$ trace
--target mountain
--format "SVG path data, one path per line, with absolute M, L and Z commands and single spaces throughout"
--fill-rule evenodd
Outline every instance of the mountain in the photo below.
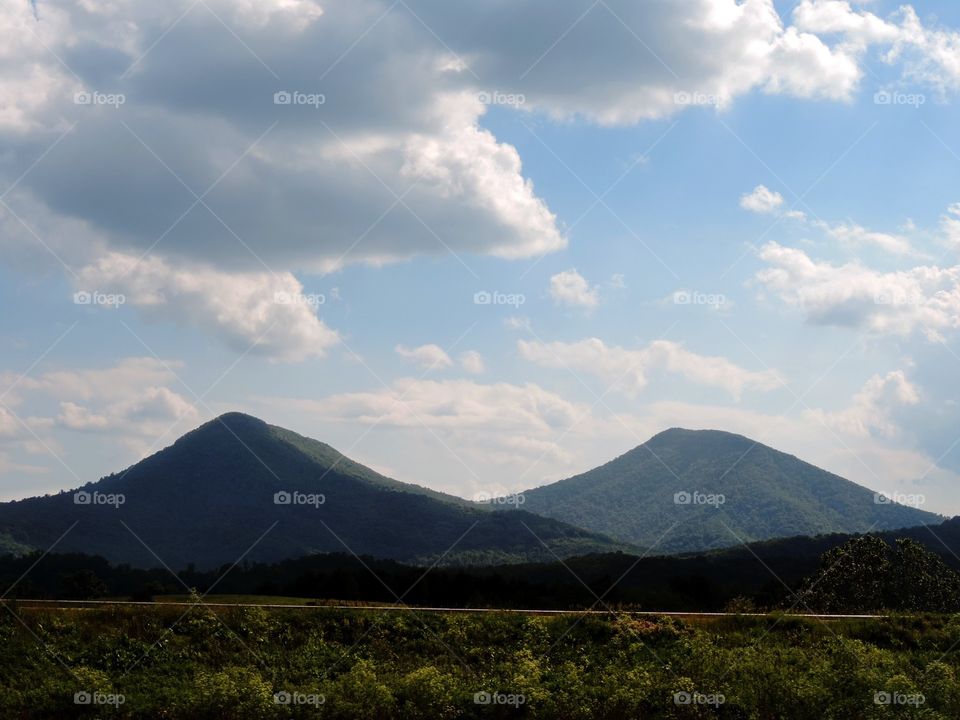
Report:
M 240 413 L 229 413 L 207 423 L 130 468 L 70 492 L 0 504 L 0 552 L 33 549 L 88 553 L 135 566 L 210 567 L 241 561 L 271 562 L 313 553 L 342 552 L 421 563 L 509 562 L 552 559 L 590 552 L 629 549 L 594 533 L 523 511 L 495 511 L 452 496 L 390 479 L 348 458 L 327 445 Z
M 675 428 L 660 433 L 645 443 L 606 464 L 579 475 L 523 493 L 524 509 L 649 549 L 654 554 L 705 550 L 778 537 L 874 531 L 938 523 L 943 517 L 900 504 L 877 502 L 875 492 L 779 451 L 736 434 L 712 430 L 695 431 Z

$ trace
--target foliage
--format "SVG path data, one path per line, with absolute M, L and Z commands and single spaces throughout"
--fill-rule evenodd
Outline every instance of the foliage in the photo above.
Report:
M 34 553 L 20 557 L 0 557 L 0 594 L 23 598 L 129 597 L 136 600 L 161 599 L 190 585 L 205 593 L 212 588 L 219 594 L 207 599 L 231 602 L 229 595 L 247 596 L 246 602 L 292 603 L 350 604 L 359 602 L 394 603 L 399 596 L 408 604 L 425 606 L 566 609 L 591 607 L 601 595 L 603 608 L 742 612 L 797 606 L 801 611 L 813 607 L 826 611 L 860 612 L 878 608 L 951 611 L 959 594 L 955 573 L 959 562 L 955 555 L 936 555 L 905 530 L 870 538 L 839 536 L 782 540 L 695 556 L 638 557 L 619 553 L 578 557 L 554 563 L 423 569 L 390 561 L 339 554 L 315 555 L 273 564 L 249 563 L 208 572 L 189 568 L 174 578 L 167 569 L 141 570 L 89 556 Z M 958 522 L 951 521 L 923 534 L 942 550 L 939 540 L 957 545 Z M 74 587 L 76 577 L 99 578 L 107 587 L 79 593 Z M 844 543 L 863 549 L 854 555 L 843 549 Z M 801 603 L 795 596 L 802 588 Z
M 910 538 L 898 539 L 893 547 L 878 536 L 864 536 L 853 539 L 825 553 L 821 558 L 819 571 L 806 582 L 800 594 L 803 603 L 809 608 L 831 613 L 866 613 L 884 610 L 950 612 L 960 611 L 960 576 L 952 570 L 937 556 Z
M 653 616 L 531 616 L 515 614 L 427 614 L 410 611 L 194 608 L 184 617 L 182 608 L 145 607 L 76 611 L 17 608 L 0 615 L 0 632 L 5 651 L 0 657 L 0 716 L 32 720 L 105 717 L 228 720 L 308 717 L 397 720 L 517 717 L 562 720 L 725 718 L 803 720 L 904 717 L 944 720 L 960 716 L 960 657 L 952 647 L 960 636 L 960 616 L 925 615 L 824 623 L 810 619 L 742 616 L 693 622 Z M 115 706 L 74 703 L 76 692 L 124 698 Z M 677 704 L 675 697 L 723 698 L 715 704 Z

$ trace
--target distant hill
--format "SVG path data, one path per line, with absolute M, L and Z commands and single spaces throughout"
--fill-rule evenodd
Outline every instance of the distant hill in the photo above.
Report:
M 494 511 L 455 497 L 389 479 L 353 461 L 327 445 L 237 412 L 215 419 L 126 470 L 80 488 L 90 504 L 76 504 L 74 491 L 0 504 L 0 551 L 48 550 L 57 540 L 55 552 L 82 552 L 141 567 L 165 565 L 180 568 L 192 563 L 205 568 L 243 561 L 273 562 L 314 553 L 347 552 L 410 562 L 477 563 L 547 560 L 592 552 L 618 551 L 629 546 L 555 520 L 519 511 Z M 278 498 L 290 504 L 276 504 L 276 493 L 289 493 Z
M 623 455 L 593 470 L 552 484 L 524 492 L 526 510 L 560 520 L 652 550 L 655 554 L 709 550 L 748 542 L 788 536 L 876 531 L 938 523 L 944 518 L 925 511 L 893 503 L 878 503 L 873 491 L 745 437 L 722 431 L 669 429 Z

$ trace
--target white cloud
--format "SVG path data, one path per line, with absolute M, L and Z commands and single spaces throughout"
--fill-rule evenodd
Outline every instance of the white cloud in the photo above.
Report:
M 529 331 L 531 328 L 531 321 L 529 317 L 525 316 L 509 316 L 504 319 L 503 323 L 506 328 L 513 331 L 525 330 Z
M 297 32 L 302 31 L 316 20 L 323 15 L 323 10 L 314 0 L 235 0 L 231 8 L 235 16 L 244 26 L 253 28 L 262 27 L 272 22 L 284 23 Z
M 483 430 L 504 434 L 527 433 L 539 435 L 561 429 L 573 422 L 584 411 L 584 407 L 567 401 L 535 384 L 515 385 L 507 383 L 482 384 L 469 380 L 453 380 L 435 381 L 402 378 L 393 383 L 389 389 L 333 395 L 313 407 L 326 417 L 339 419 L 350 418 L 364 423 L 377 421 L 397 427 L 423 427 L 422 422 L 431 429 Z
M 141 389 L 130 398 L 102 405 L 97 409 L 66 401 L 60 401 L 60 410 L 56 418 L 57 424 L 67 429 L 80 431 L 132 433 L 149 436 L 166 432 L 171 424 L 184 419 L 196 420 L 200 415 L 195 408 L 187 399 L 165 387 L 150 386 Z M 95 400 L 102 401 L 102 397 Z
M 467 33 L 454 31 L 454 46 L 462 39 L 473 71 L 505 92 L 520 92 L 527 98 L 525 108 L 539 109 L 559 118 L 584 117 L 604 125 L 621 125 L 671 115 L 696 102 L 727 106 L 739 96 L 757 88 L 768 93 L 837 99 L 849 99 L 861 75 L 856 56 L 845 48 L 831 48 L 814 35 L 786 28 L 770 0 L 686 0 L 655 4 L 616 0 L 587 12 L 580 22 L 573 23 L 584 10 L 564 2 L 546 17 L 534 1 L 528 0 L 497 8 L 503 25 L 525 27 L 525 43 L 500 43 L 464 37 Z M 472 28 L 488 21 L 479 5 L 466 5 L 460 19 L 464 28 Z
M 111 366 L 103 368 L 66 369 L 50 370 L 35 377 L 24 378 L 14 391 L 18 396 L 27 392 L 39 392 L 58 399 L 105 404 L 122 403 L 146 388 L 162 386 L 176 380 L 175 372 L 183 367 L 182 363 L 175 361 L 165 361 L 149 357 L 124 358 Z
M 68 401 L 60 402 L 60 413 L 57 418 L 59 424 L 71 430 L 94 430 L 101 431 L 109 429 L 111 425 L 110 419 L 104 415 L 97 414 L 84 407 Z
M 13 410 L 0 409 L 0 497 L 15 498 L 72 487 L 125 467 L 160 449 L 196 426 L 209 415 L 202 403 L 177 377 L 184 370 L 181 362 L 150 357 L 127 357 L 107 366 L 96 367 L 36 370 L 27 376 L 0 372 L 0 384 L 7 388 L 14 386 L 3 402 Z M 27 484 L 20 481 L 26 475 L 42 477 Z M 4 485 L 5 473 L 11 473 L 13 482 Z
M 402 345 L 395 346 L 395 352 L 403 358 L 412 362 L 426 370 L 443 369 L 453 366 L 453 362 L 447 353 L 439 346 L 435 344 L 426 344 L 412 349 Z
M 741 196 L 740 201 L 740 206 L 745 209 L 755 213 L 766 214 L 774 213 L 782 206 L 784 199 L 782 195 L 776 191 L 772 191 L 762 184 L 755 187 L 754 190 Z
M 569 465 L 576 458 L 561 440 L 573 426 L 581 432 L 589 432 L 594 423 L 589 406 L 567 400 L 534 384 L 480 383 L 470 380 L 430 381 L 403 377 L 392 383 L 390 387 L 370 392 L 353 392 L 334 395 L 318 400 L 291 400 L 273 401 L 306 413 L 312 423 L 324 421 L 336 428 L 351 424 L 388 431 L 404 431 L 403 449 L 416 444 L 420 453 L 428 452 L 435 458 L 430 464 L 439 467 L 452 463 L 435 486 L 469 497 L 476 491 L 503 481 L 504 468 L 510 468 L 519 478 L 542 461 L 552 467 Z M 423 468 L 408 475 L 414 482 L 423 482 Z M 454 486 L 450 486 L 452 477 L 459 477 Z
M 882 57 L 889 64 L 900 63 L 904 79 L 923 84 L 942 94 L 960 89 L 960 34 L 956 30 L 924 26 L 912 5 L 902 5 L 898 11 L 885 20 L 865 10 L 855 11 L 849 2 L 838 0 L 802 0 L 793 13 L 794 24 L 798 29 L 817 34 L 839 34 L 842 38 L 842 44 L 856 51 L 861 51 L 869 46 L 880 45 L 887 48 Z
M 849 100 L 856 89 L 862 75 L 857 56 L 844 47 L 829 47 L 817 36 L 789 27 L 770 45 L 765 59 L 768 74 L 763 85 L 766 92 L 791 95 L 803 98 L 825 98 L 833 100 Z
M 849 222 L 830 225 L 829 223 L 817 222 L 818 227 L 822 229 L 831 237 L 853 247 L 871 246 L 896 255 L 907 255 L 916 253 L 909 239 L 902 235 L 871 231 L 855 223 Z
M 17 216 L 33 218 L 29 229 L 11 213 L 0 207 L 0 260 L 23 273 L 48 273 L 50 262 L 67 273 L 74 290 L 124 296 L 125 304 L 149 320 L 167 321 L 204 331 L 239 353 L 247 352 L 281 361 L 297 361 L 313 357 L 323 357 L 339 340 L 338 334 L 317 316 L 327 300 L 337 300 L 339 293 L 333 288 L 328 294 L 308 293 L 291 272 L 273 272 L 260 266 L 256 271 L 225 267 L 225 263 L 208 264 L 177 257 L 166 258 L 154 252 L 142 256 L 110 250 L 107 238 L 83 221 L 60 218 L 34 201 L 15 200 Z
M 620 388 L 633 396 L 647 386 L 650 372 L 662 371 L 677 374 L 694 383 L 722 389 L 738 400 L 745 389 L 768 391 L 783 384 L 772 371 L 755 372 L 744 369 L 722 357 L 700 355 L 687 350 L 677 343 L 662 340 L 653 342 L 644 348 L 633 350 L 607 345 L 597 338 L 590 338 L 574 343 L 554 342 L 550 343 L 519 341 L 518 346 L 522 357 L 543 367 L 564 368 L 593 375 L 611 386 Z
M 48 370 L 33 377 L 17 378 L 8 373 L 0 377 L 8 386 L 17 381 L 15 388 L 5 402 L 16 406 L 43 407 L 48 398 L 57 401 L 57 411 L 53 414 L 18 412 L 24 422 L 50 446 L 57 446 L 51 433 L 58 430 L 107 433 L 109 437 L 132 446 L 147 440 L 153 440 L 177 426 L 182 429 L 199 419 L 200 413 L 189 399 L 168 386 L 178 382 L 177 371 L 182 368 L 182 363 L 147 357 L 121 359 L 112 366 L 101 368 L 67 369 Z M 0 413 L 0 436 L 6 433 L 29 442 L 29 452 L 43 454 L 48 450 L 6 411 Z
M 532 183 L 523 178 L 520 156 L 513 146 L 498 143 L 492 133 L 467 124 L 475 119 L 474 115 L 468 122 L 447 128 L 441 136 L 415 135 L 407 144 L 404 164 L 400 170 L 401 175 L 433 189 L 438 196 L 449 203 L 454 200 L 468 203 L 477 210 L 477 216 L 487 218 L 500 227 L 518 229 L 520 233 L 506 233 L 486 239 L 486 247 L 476 247 L 477 251 L 508 259 L 514 259 L 549 253 L 565 246 L 566 242 L 556 228 L 556 217 L 534 193 Z
M 950 247 L 954 249 L 960 249 L 960 203 L 955 203 L 950 205 L 946 213 L 941 218 L 940 226 L 941 234 L 945 243 Z
M 131 3 L 64 3 L 56 1 L 38 6 L 39 22 L 28 4 L 12 9 L 0 28 L 9 74 L 0 73 L 0 85 L 6 101 L 0 113 L 0 132 L 15 131 L 26 156 L 34 157 L 55 141 L 59 131 L 77 121 L 72 133 L 24 179 L 19 190 L 61 216 L 82 219 L 107 238 L 113 250 L 136 255 L 153 246 L 167 259 L 188 257 L 209 264 L 260 271 L 262 261 L 278 269 L 326 271 L 357 262 L 382 263 L 422 254 L 471 253 L 509 258 L 535 257 L 566 246 L 555 217 L 524 176 L 518 152 L 478 125 L 486 106 L 479 101 L 471 74 L 449 62 L 451 53 L 408 10 L 375 0 L 322 9 L 308 0 L 240 4 L 218 0 L 192 7 L 186 0 L 151 9 Z M 76 92 L 123 94 L 121 106 L 73 103 Z M 277 92 L 323 95 L 323 104 L 274 104 Z M 63 177 L 84 177 L 83 188 L 65 189 Z M 16 178 L 23 167 L 3 161 L 0 170 Z M 343 37 L 364 37 L 344 56 Z M 68 58 L 65 68 L 54 55 Z
M 846 41 L 862 46 L 883 42 L 892 43 L 899 37 L 899 31 L 897 27 L 866 11 L 855 12 L 848 1 L 842 0 L 803 0 L 796 7 L 793 13 L 794 24 L 801 30 L 823 34 L 842 34 Z
M 140 258 L 119 253 L 110 253 L 78 271 L 77 289 L 124 295 L 127 302 L 148 317 L 168 319 L 178 324 L 193 326 L 220 337 L 238 352 L 251 352 L 284 361 L 298 361 L 313 357 L 323 357 L 338 341 L 338 335 L 315 315 L 323 296 L 305 293 L 302 285 L 291 273 L 247 272 L 228 273 L 194 264 L 188 269 L 178 269 L 158 257 Z
M 20 432 L 21 425 L 13 415 L 5 408 L 0 405 L 0 439 L 14 437 Z
M 789 210 L 782 213 L 782 216 L 807 224 L 824 232 L 831 238 L 839 241 L 849 248 L 872 247 L 897 255 L 906 255 L 917 254 L 909 239 L 901 234 L 872 231 L 851 221 L 835 223 L 809 219 L 803 211 Z M 751 192 L 742 195 L 739 203 L 742 208 L 760 214 L 776 214 L 780 212 L 784 202 L 783 196 L 761 184 L 756 186 Z M 943 217 L 944 233 L 949 232 L 949 215 Z
M 840 265 L 812 260 L 805 252 L 770 242 L 761 247 L 759 257 L 770 266 L 755 275 L 759 284 L 788 304 L 800 308 L 811 323 L 864 328 L 878 334 L 908 335 L 918 330 L 931 339 L 940 338 L 940 332 L 960 326 L 960 267 L 918 266 L 905 271 L 881 272 L 868 268 L 856 261 Z
M 465 379 L 434 381 L 403 378 L 370 392 L 347 392 L 316 399 L 290 398 L 263 398 L 258 401 L 259 411 L 279 423 L 308 430 L 354 456 L 370 457 L 395 469 L 395 477 L 467 497 L 496 488 L 500 493 L 535 486 L 549 478 L 557 479 L 585 466 L 592 454 L 622 451 L 622 424 L 618 436 L 609 423 L 593 415 L 589 404 L 570 401 L 535 384 L 485 383 Z M 369 439 L 375 451 L 356 444 L 357 434 Z
M 482 355 L 476 351 L 466 351 L 460 355 L 459 360 L 462 368 L 469 373 L 476 375 L 483 374 L 486 369 L 485 363 Z
M 574 268 L 554 275 L 550 279 L 550 295 L 556 304 L 571 307 L 577 307 L 589 309 L 595 308 L 599 303 L 599 289 L 590 286 L 586 279 L 579 274 Z
M 805 413 L 806 417 L 821 423 L 844 435 L 855 437 L 868 437 L 874 433 L 887 437 L 893 437 L 900 431 L 891 418 L 891 410 L 898 406 L 919 404 L 920 400 L 919 390 L 906 377 L 903 371 L 890 371 L 885 375 L 874 375 L 855 396 L 852 404 L 848 408 L 835 412 L 828 412 L 821 410 L 809 410 Z
M 1 91 L 0 132 L 15 151 L 0 162 L 0 173 L 12 180 L 23 168 L 9 158 L 38 155 L 75 121 L 74 131 L 23 180 L 19 192 L 60 217 L 85 220 L 118 252 L 136 255 L 155 244 L 166 260 L 188 258 L 225 269 L 262 270 L 261 260 L 278 269 L 328 271 L 353 262 L 382 263 L 424 254 L 459 253 L 522 259 L 557 250 L 567 243 L 554 215 L 524 176 L 518 151 L 481 127 L 485 97 L 522 96 L 521 109 L 561 117 L 583 117 L 601 124 L 626 124 L 673 114 L 689 107 L 677 98 L 703 92 L 723 105 L 752 90 L 814 98 L 849 99 L 859 85 L 863 48 L 881 43 L 893 50 L 886 58 L 942 87 L 958 78 L 957 33 L 923 26 L 909 6 L 888 22 L 843 3 L 806 0 L 786 26 L 771 0 L 685 0 L 656 4 L 614 0 L 586 12 L 566 1 L 546 15 L 534 0 L 495 5 L 474 1 L 459 4 L 455 14 L 444 3 L 425 3 L 417 12 L 379 0 L 322 6 L 308 0 L 261 3 L 210 0 L 199 8 L 184 0 L 149 7 L 128 1 L 73 3 L 57 1 L 12 6 L 0 24 Z M 77 91 L 124 94 L 123 106 L 76 105 Z M 323 95 L 323 104 L 273 104 L 276 92 Z M 495 30 L 504 27 L 525 28 L 521 38 Z M 362 38 L 343 55 L 342 38 Z M 193 207 L 195 195 L 211 190 Z M 85 178 L 80 186 L 64 178 Z
M 953 30 L 926 27 L 922 23 L 913 7 L 905 4 L 899 10 L 900 29 L 897 41 L 886 57 L 889 62 L 899 61 L 903 64 L 905 76 L 910 80 L 931 86 L 942 95 L 960 90 L 960 33 Z

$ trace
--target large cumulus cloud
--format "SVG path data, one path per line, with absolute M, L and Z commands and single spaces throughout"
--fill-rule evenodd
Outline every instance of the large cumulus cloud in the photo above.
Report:
M 511 258 L 540 255 L 566 243 L 556 218 L 525 177 L 518 153 L 479 126 L 487 104 L 504 95 L 522 98 L 524 110 L 607 123 L 629 123 L 678 112 L 699 93 L 723 104 L 752 89 L 805 97 L 850 98 L 861 76 L 860 55 L 867 42 L 908 43 L 907 29 L 879 35 L 824 19 L 826 4 L 806 2 L 797 11 L 799 27 L 785 24 L 769 0 L 687 0 L 669 3 L 587 3 L 568 0 L 545 7 L 532 1 L 447 3 L 436 0 L 390 4 L 382 0 L 254 3 L 213 0 L 151 4 L 91 1 L 83 3 L 49 2 L 9 10 L 1 27 L 8 69 L 0 78 L 7 101 L 0 122 L 9 151 L 0 166 L 13 179 L 74 122 L 73 131 L 25 176 L 18 190 L 36 196 L 59 214 L 88 220 L 115 244 L 239 266 L 262 262 L 290 269 L 330 269 L 351 261 L 381 262 L 422 253 L 479 253 Z M 74 104 L 75 92 L 123 94 L 124 104 Z M 322 96 L 322 101 L 276 105 L 276 92 Z M 844 35 L 831 44 L 807 28 Z M 920 26 L 918 38 L 932 37 Z
M 469 270 L 471 254 L 511 259 L 540 256 L 566 245 L 562 223 L 524 174 L 521 156 L 482 125 L 484 115 L 503 98 L 517 111 L 604 124 L 628 124 L 678 113 L 703 99 L 722 108 L 749 91 L 838 100 L 851 99 L 861 81 L 863 53 L 880 44 L 891 62 L 903 60 L 912 76 L 950 87 L 958 46 L 955 33 L 925 27 L 910 10 L 888 19 L 852 10 L 848 3 L 805 0 L 790 18 L 781 18 L 771 0 L 682 0 L 660 3 L 562 1 L 546 5 L 531 0 L 468 2 L 360 0 L 271 0 L 264 2 L 205 0 L 147 4 L 121 0 L 8 5 L 0 19 L 0 90 L 5 100 L 0 112 L 0 179 L 5 180 L 1 222 L 19 226 L 3 243 L 25 242 L 39 257 L 54 257 L 73 275 L 118 255 L 166 263 L 171 278 L 198 272 L 249 285 L 249 273 L 329 272 L 352 262 L 383 263 L 425 254 L 457 254 Z M 284 321 L 302 335 L 317 330 Z M 72 230 L 49 233 L 42 226 Z

